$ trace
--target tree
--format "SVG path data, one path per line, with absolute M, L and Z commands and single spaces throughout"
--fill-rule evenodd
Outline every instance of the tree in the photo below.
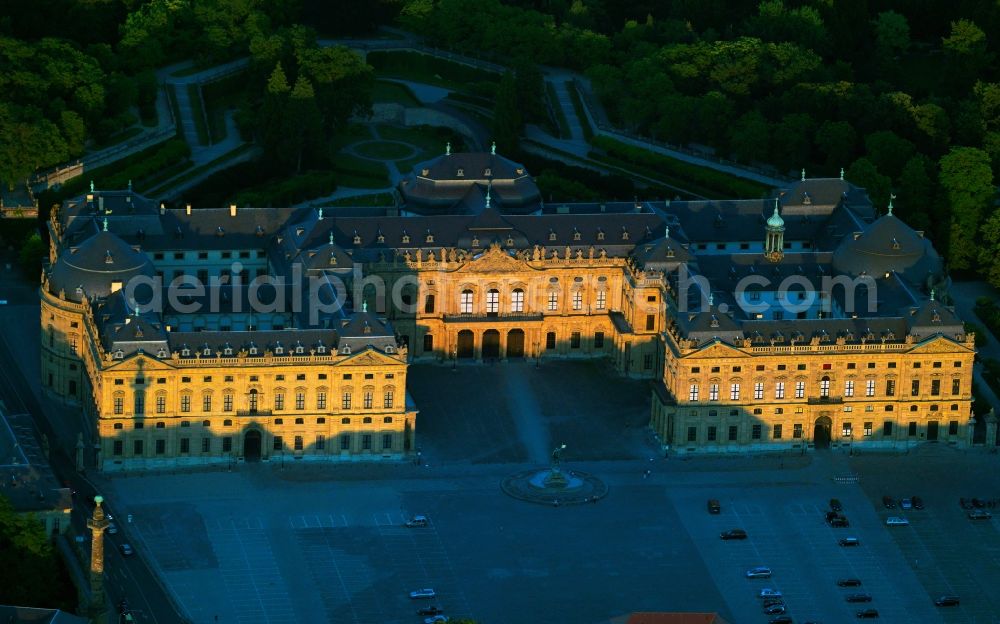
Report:
M 288 104 L 285 122 L 287 137 L 283 143 L 285 148 L 283 158 L 287 164 L 294 164 L 295 172 L 301 172 L 303 156 L 308 153 L 314 153 L 323 140 L 322 127 L 322 119 L 313 88 L 308 79 L 300 76 L 296 82 L 291 94 Z
M 979 255 L 981 271 L 992 286 L 1000 288 L 1000 212 L 994 212 L 981 227 L 982 243 Z
M 949 63 L 949 73 L 953 86 L 960 88 L 965 88 L 980 74 L 981 70 L 989 64 L 991 56 L 987 49 L 987 42 L 986 35 L 980 27 L 970 20 L 961 19 L 951 23 L 950 36 L 942 38 L 942 46 Z
M 941 158 L 939 179 L 942 195 L 950 214 L 950 228 L 948 248 L 948 258 L 950 266 L 957 269 L 971 268 L 977 258 L 977 243 L 979 229 L 995 195 L 990 157 L 980 149 L 965 147 L 957 147 Z
M 894 179 L 900 175 L 906 162 L 913 154 L 915 150 L 913 143 L 901 138 L 891 131 L 879 131 L 871 134 L 865 138 L 867 156 L 875 165 L 879 171 Z
M 738 119 L 736 123 L 731 127 L 729 138 L 731 149 L 738 160 L 748 163 L 762 159 L 768 154 L 769 140 L 769 127 L 767 121 L 759 111 L 751 110 Z
M 866 189 L 869 197 L 877 210 L 882 211 L 887 206 L 891 187 L 891 180 L 886 176 L 881 174 L 873 163 L 868 158 L 859 158 L 850 165 L 846 172 L 845 177 L 851 183 Z
M 508 71 L 502 77 L 496 92 L 496 101 L 494 109 L 493 128 L 493 136 L 500 149 L 510 154 L 517 149 L 519 137 L 523 122 L 518 107 L 515 76 Z
M 835 171 L 849 163 L 855 157 L 855 148 L 857 141 L 857 134 L 849 122 L 843 121 L 832 121 L 828 120 L 823 122 L 816 133 L 814 141 L 817 147 L 826 157 L 826 165 L 829 170 Z
M 545 95 L 545 89 L 543 76 L 537 65 L 529 60 L 523 59 L 515 63 L 515 86 L 520 109 L 526 121 L 539 121 L 545 119 L 547 115 L 544 101 Z
M 880 13 L 874 23 L 876 39 L 876 50 L 882 60 L 890 60 L 899 55 L 905 54 L 910 44 L 910 31 L 908 22 L 905 16 L 891 10 Z
M 61 564 L 41 523 L 31 515 L 16 512 L 7 498 L 0 495 L 0 604 L 14 604 L 29 607 L 60 608 L 70 611 L 74 608 L 75 596 L 67 574 Z
M 917 154 L 909 159 L 904 166 L 899 179 L 899 191 L 896 203 L 901 209 L 897 214 L 915 229 L 930 230 L 932 223 L 929 208 L 934 201 L 933 192 L 933 182 L 931 178 L 931 161 L 925 155 Z
M 799 113 L 787 115 L 773 128 L 771 148 L 772 159 L 782 170 L 798 169 L 806 165 L 810 158 L 812 139 L 814 132 L 814 125 L 810 116 Z
M 32 277 L 36 276 L 40 270 L 42 261 L 48 251 L 39 234 L 36 232 L 25 239 L 20 248 L 18 258 L 21 268 L 26 275 Z
M 277 63 L 268 80 L 258 118 L 259 139 L 267 155 L 273 158 L 279 158 L 280 148 L 284 138 L 284 117 L 290 92 L 288 82 L 282 65 Z

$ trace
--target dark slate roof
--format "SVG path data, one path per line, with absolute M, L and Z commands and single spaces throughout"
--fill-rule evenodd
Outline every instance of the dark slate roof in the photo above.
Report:
M 733 200 L 677 201 L 671 202 L 667 210 L 677 217 L 684 237 L 693 242 L 749 241 L 765 240 L 766 219 L 773 214 L 774 201 L 762 200 Z M 780 213 L 785 223 L 785 240 L 812 240 L 817 230 L 830 213 L 817 209 L 796 214 L 785 210 Z
M 63 612 L 57 609 L 47 609 L 27 607 L 0 605 L 0 622 L 7 624 L 87 624 L 88 619 Z
M 71 247 L 63 251 L 49 272 L 49 291 L 54 294 L 64 291 L 67 299 L 80 302 L 85 295 L 89 297 L 104 297 L 111 293 L 112 282 L 118 281 L 124 283 L 136 276 L 153 276 L 155 271 L 148 257 L 136 250 L 116 235 L 107 231 L 101 231 L 84 241 L 77 247 Z
M 694 258 L 685 245 L 674 239 L 664 238 L 637 245 L 633 251 L 632 256 L 637 265 L 645 269 L 668 270 L 673 270 L 678 264 L 692 262 Z
M 284 351 L 284 355 L 295 355 L 295 349 L 301 345 L 304 355 L 309 354 L 310 349 L 317 349 L 322 346 L 329 350 L 335 350 L 340 341 L 338 331 L 331 329 L 286 329 L 263 331 L 210 331 L 188 332 L 169 332 L 168 338 L 171 351 L 185 357 L 194 357 L 202 354 L 206 346 L 211 349 L 211 357 L 225 357 L 225 348 L 231 348 L 233 357 L 241 351 L 256 347 L 262 356 L 265 350 L 275 351 L 280 346 Z M 191 351 L 189 356 L 181 355 L 185 347 Z
M 840 178 L 808 178 L 796 182 L 778 192 L 783 206 L 789 208 L 794 206 L 831 207 L 846 199 L 850 204 L 870 205 L 864 190 L 859 188 Z
M 476 211 L 475 198 L 471 197 L 463 202 L 472 187 L 482 187 L 480 191 L 491 185 L 491 195 L 509 209 L 517 211 L 526 206 L 532 209 L 538 205 L 540 198 L 538 188 L 524 166 L 498 155 L 477 152 L 443 155 L 415 166 L 413 173 L 399 183 L 399 190 L 405 202 L 405 210 L 421 213 L 449 211 L 454 208 L 462 212 Z
M 941 274 L 943 267 L 940 259 L 929 242 L 895 216 L 888 213 L 874 222 L 858 235 L 845 238 L 835 252 L 833 262 L 835 270 L 855 276 L 864 273 L 876 275 L 892 272 L 902 273 L 918 281 L 930 274 Z

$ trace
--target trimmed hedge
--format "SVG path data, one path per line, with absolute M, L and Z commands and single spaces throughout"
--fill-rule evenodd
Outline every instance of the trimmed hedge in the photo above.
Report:
M 266 184 L 253 187 L 236 195 L 236 203 L 240 205 L 273 207 L 293 205 L 307 199 L 322 197 L 332 194 L 337 188 L 337 174 L 330 171 L 312 171 L 287 178 L 281 178 Z
M 445 81 L 466 85 L 483 81 L 497 83 L 500 78 L 500 74 L 412 51 L 372 51 L 367 54 L 367 63 L 378 71 L 389 74 L 397 74 L 415 80 L 422 78 L 432 78 L 436 76 Z
M 691 164 L 624 143 L 606 136 L 595 136 L 592 141 L 595 146 L 602 149 L 609 155 L 627 163 L 631 163 L 647 169 L 639 172 L 654 178 L 667 178 L 678 181 L 678 186 L 689 186 L 691 190 L 709 196 L 715 194 L 734 199 L 753 199 L 763 197 L 770 189 L 765 185 L 746 180 L 710 169 Z
M 572 81 L 567 81 L 566 86 L 569 93 L 576 114 L 579 120 L 585 140 L 592 143 L 594 137 L 594 133 L 587 116 L 581 98 L 574 82 Z

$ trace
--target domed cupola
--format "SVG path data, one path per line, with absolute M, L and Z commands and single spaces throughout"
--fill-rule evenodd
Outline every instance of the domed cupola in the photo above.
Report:
M 104 229 L 77 246 L 64 249 L 50 271 L 48 281 L 49 292 L 56 295 L 64 291 L 66 299 L 81 303 L 84 297 L 104 297 L 124 287 L 130 279 L 140 276 L 152 277 L 156 274 L 153 265 L 147 256 L 107 230 L 105 225 Z
M 779 262 L 783 257 L 784 244 L 783 243 L 783 237 L 785 229 L 785 223 L 779 213 L 779 201 L 776 197 L 773 214 L 766 220 L 765 254 L 766 258 L 773 262 Z
M 926 239 L 894 215 L 891 202 L 887 214 L 878 219 L 865 230 L 845 239 L 834 252 L 833 265 L 838 272 L 856 275 L 867 274 L 876 278 L 892 272 L 903 274 L 919 282 L 925 279 L 928 274 L 939 275 L 943 270 L 940 258 Z

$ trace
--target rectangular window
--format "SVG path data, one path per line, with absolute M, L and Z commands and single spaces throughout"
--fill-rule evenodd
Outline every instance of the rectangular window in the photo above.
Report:
M 325 391 L 317 391 L 317 410 L 325 410 L 327 405 L 327 397 Z
M 144 413 L 144 397 L 140 394 L 136 394 L 134 398 L 134 415 L 140 415 Z
M 933 379 L 931 382 L 931 395 L 936 396 L 940 395 L 941 385 L 940 379 Z
M 487 291 L 486 304 L 486 310 L 488 314 L 497 314 L 499 311 L 499 291 L 492 289 Z
M 911 396 L 919 396 L 920 386 L 920 380 L 914 379 L 911 383 Z
M 227 453 L 232 451 L 232 437 L 222 437 L 222 452 Z
M 581 332 L 575 331 L 571 333 L 571 343 L 570 345 L 572 349 L 576 349 L 580 348 L 581 342 Z
M 275 435 L 273 439 L 273 450 L 279 451 L 283 449 L 283 437 L 279 435 Z
M 382 434 L 382 450 L 392 450 L 392 438 L 393 438 L 392 434 Z
M 600 310 L 604 310 L 606 306 L 606 291 L 602 290 L 598 290 L 596 294 L 596 309 Z
M 435 294 L 428 294 L 425 299 L 424 314 L 433 314 L 435 305 Z
M 950 436 L 954 436 L 958 435 L 958 430 L 959 424 L 957 420 L 953 420 L 949 422 L 948 435 Z
M 752 439 L 756 440 L 760 440 L 762 436 L 762 424 L 754 424 L 752 427 Z
M 303 436 L 297 434 L 294 438 L 294 450 L 299 451 L 303 450 Z
M 854 380 L 846 380 L 845 383 L 844 397 L 854 397 Z
M 550 291 L 548 294 L 548 311 L 554 311 L 558 309 L 558 291 Z
M 211 395 L 203 395 L 203 412 L 210 412 L 212 408 L 212 400 Z
M 190 395 L 181 395 L 181 412 L 187 413 L 191 411 L 191 399 Z
M 284 397 L 283 393 L 276 393 L 274 400 L 274 410 L 284 410 Z
M 785 386 L 784 382 L 777 382 L 775 388 L 775 399 L 785 399 Z
M 886 379 L 886 396 L 895 396 L 895 389 L 896 383 L 894 379 Z
M 959 395 L 961 392 L 961 381 L 958 377 L 952 380 L 952 384 L 951 395 Z
M 804 398 L 805 386 L 805 381 L 797 381 L 795 388 L 795 398 L 799 399 Z
M 772 438 L 777 440 L 782 438 L 782 424 L 773 424 Z
M 155 452 L 157 455 L 161 455 L 165 454 L 165 439 L 155 439 Z
M 225 394 L 223 398 L 224 398 L 224 411 L 228 412 L 233 410 L 233 396 L 230 394 Z
M 166 409 L 165 410 L 166 404 L 166 400 L 165 396 L 156 396 L 156 413 L 161 414 L 165 413 Z
M 342 434 L 340 437 L 340 446 L 341 450 L 350 450 L 350 434 Z
M 373 406 L 373 393 L 370 391 L 365 391 L 363 397 L 363 405 L 364 409 L 371 409 Z
M 687 432 L 687 442 L 696 442 L 697 438 L 697 428 L 694 426 L 689 426 Z
M 114 414 L 119 415 L 123 414 L 123 397 L 114 397 Z
M 594 348 L 598 349 L 603 348 L 604 344 L 604 332 L 597 331 L 594 335 Z
M 524 309 L 524 291 L 520 289 L 515 289 L 511 294 L 511 311 L 521 313 Z
M 709 426 L 707 432 L 707 441 L 716 441 L 717 437 L 717 426 Z
M 763 400 L 764 394 L 764 386 L 763 382 L 756 382 L 754 385 L 754 400 Z
M 738 425 L 730 425 L 728 428 L 728 441 L 736 441 L 738 436 Z
M 867 379 L 866 382 L 866 397 L 873 397 L 875 394 L 875 389 L 876 379 Z
M 297 392 L 295 398 L 295 410 L 304 410 L 305 402 L 305 393 L 301 392 Z
M 802 424 L 798 423 L 793 425 L 793 438 L 797 439 L 801 439 L 803 431 Z
M 185 437 L 180 439 L 180 451 L 182 454 L 186 454 L 190 452 L 190 438 Z
M 555 349 L 556 345 L 556 332 L 547 332 L 546 337 L 546 349 Z
M 460 299 L 460 313 L 465 314 L 471 314 L 473 311 L 473 291 L 462 291 Z
M 113 443 L 113 455 L 117 456 L 121 456 L 123 453 L 123 440 L 115 440 Z
M 351 392 L 344 392 L 342 396 L 342 409 L 351 409 Z
M 714 383 L 710 385 L 710 392 L 709 401 L 719 401 L 719 385 Z
M 651 370 L 653 367 L 654 358 L 652 354 L 645 354 L 643 357 L 643 370 Z
M 914 421 L 910 421 L 908 425 L 908 436 L 913 437 L 917 435 L 917 423 Z
M 143 456 L 143 440 L 133 440 L 133 456 Z
M 432 334 L 425 334 L 423 337 L 423 352 L 428 353 L 432 352 L 434 347 L 433 338 Z
M 325 450 L 325 436 L 322 434 L 317 434 L 315 442 L 315 448 L 318 450 Z
M 646 317 L 646 330 L 649 331 L 655 330 L 655 325 L 656 317 L 652 314 L 648 314 Z
M 873 422 L 863 422 L 863 434 L 866 438 L 872 436 L 873 426 Z
M 371 450 L 372 436 L 369 434 L 363 434 L 362 437 L 362 450 Z
M 730 399 L 733 401 L 738 401 L 740 398 L 740 384 L 738 383 L 731 384 Z
M 829 397 L 830 380 L 827 378 L 825 378 L 820 381 L 820 397 Z
M 582 310 L 583 300 L 582 292 L 578 290 L 573 292 L 572 304 L 573 310 Z
M 210 452 L 211 444 L 211 438 L 206 437 L 202 439 L 201 451 L 204 453 Z
M 842 426 L 842 436 L 847 437 L 851 436 L 853 431 L 851 422 L 844 422 Z
M 389 391 L 385 391 L 384 396 L 384 408 L 388 409 L 393 407 L 394 398 L 393 396 L 394 392 L 390 390 Z
M 689 401 L 698 401 L 699 395 L 699 388 L 698 384 L 691 384 L 689 390 Z

